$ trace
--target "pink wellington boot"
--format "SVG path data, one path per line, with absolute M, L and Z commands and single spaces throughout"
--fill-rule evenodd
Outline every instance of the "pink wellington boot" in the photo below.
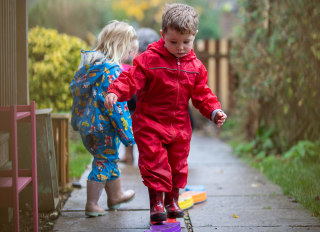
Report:
M 105 185 L 105 188 L 108 198 L 107 204 L 109 209 L 113 209 L 114 210 L 119 208 L 121 203 L 126 203 L 134 199 L 135 193 L 133 190 L 129 190 L 125 191 L 122 190 L 121 185 L 120 177 L 119 177 L 116 179 L 107 181 Z
M 101 195 L 102 191 L 104 187 L 104 183 L 100 182 L 92 181 L 87 180 L 87 201 L 85 209 L 85 215 L 86 215 L 90 217 L 94 217 L 101 216 L 105 214 L 105 210 L 101 207 L 98 205 L 98 201 Z
M 130 165 L 133 165 L 134 161 L 133 150 L 133 146 L 127 146 L 129 147 L 125 147 L 125 152 L 124 157 L 120 158 L 120 162 Z

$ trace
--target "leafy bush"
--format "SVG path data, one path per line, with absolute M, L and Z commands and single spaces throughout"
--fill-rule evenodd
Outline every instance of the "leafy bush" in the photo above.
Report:
M 320 151 L 320 144 L 319 142 L 315 143 L 308 141 L 299 141 L 296 145 L 290 148 L 290 150 L 284 153 L 283 156 L 284 159 L 293 159 L 294 161 L 309 160 L 313 160 L 318 163 L 320 156 L 319 157 Z
M 28 45 L 29 53 L 29 78 L 30 98 L 36 101 L 36 108 L 52 108 L 54 112 L 65 111 L 70 111 L 72 104 L 72 97 L 68 88 L 75 72 L 80 62 L 80 50 L 89 48 L 85 42 L 78 38 L 69 36 L 64 34 L 60 34 L 55 30 L 36 27 L 29 31 Z
M 318 101 L 320 97 L 320 83 L 319 79 L 320 67 L 320 23 L 320 1 L 293 1 L 289 0 L 279 1 L 261 1 L 241 0 L 240 4 L 243 10 L 242 18 L 243 23 L 241 32 L 233 44 L 232 53 L 232 65 L 239 78 L 239 83 L 236 100 L 235 117 L 241 118 L 241 131 L 246 133 L 248 140 L 263 139 L 261 146 L 266 146 L 267 151 L 276 154 L 280 154 L 288 150 L 300 141 L 308 140 L 313 142 L 319 140 L 320 134 L 320 105 Z M 264 133 L 269 138 L 262 138 Z

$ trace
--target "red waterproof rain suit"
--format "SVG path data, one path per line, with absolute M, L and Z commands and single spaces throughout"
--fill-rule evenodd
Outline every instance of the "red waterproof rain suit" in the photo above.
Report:
M 192 133 L 188 109 L 188 104 L 190 97 L 194 106 L 206 117 L 210 119 L 212 111 L 221 108 L 218 100 L 207 85 L 207 73 L 205 67 L 196 57 L 192 50 L 185 56 L 181 58 L 177 58 L 168 52 L 164 45 L 163 39 L 158 40 L 160 41 L 150 44 L 148 49 L 134 60 L 133 67 L 127 72 L 123 72 L 109 87 L 108 93 L 112 92 L 118 96 L 118 101 L 125 101 L 130 99 L 133 94 L 137 91 L 137 102 L 136 109 L 133 116 L 133 129 L 135 140 L 137 144 L 139 152 L 139 166 L 143 181 L 146 186 L 155 190 L 169 192 L 173 187 L 178 188 L 184 188 L 187 182 L 188 169 L 187 160 L 190 148 L 190 142 Z

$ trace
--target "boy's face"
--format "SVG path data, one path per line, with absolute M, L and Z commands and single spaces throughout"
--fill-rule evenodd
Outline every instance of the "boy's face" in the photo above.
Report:
M 193 46 L 194 38 L 195 40 L 195 35 L 189 34 L 182 34 L 174 29 L 173 29 L 169 27 L 166 33 L 163 33 L 162 29 L 160 32 L 161 34 L 165 43 L 165 45 L 168 51 L 175 56 L 179 58 L 184 56 L 190 52 Z

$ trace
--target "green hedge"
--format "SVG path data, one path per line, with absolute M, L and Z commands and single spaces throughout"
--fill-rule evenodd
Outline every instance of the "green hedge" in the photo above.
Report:
M 245 132 L 247 139 L 252 140 L 256 150 L 263 150 L 268 154 L 280 154 L 288 150 L 299 141 L 317 141 L 320 137 L 320 106 L 319 102 L 320 96 L 320 23 L 320 1 L 297 0 L 299 1 L 286 0 L 277 1 L 273 0 L 261 1 L 241 0 L 239 4 L 243 24 L 238 37 L 233 43 L 232 56 L 232 62 L 236 75 L 239 77 L 235 111 L 233 116 L 238 119 L 241 131 Z
M 72 104 L 72 96 L 68 88 L 75 72 L 80 62 L 80 50 L 89 48 L 85 42 L 78 38 L 69 36 L 65 34 L 59 34 L 56 30 L 37 27 L 29 30 L 28 40 L 29 58 L 29 77 L 30 99 L 36 101 L 36 108 L 52 108 L 54 112 L 70 111 Z

